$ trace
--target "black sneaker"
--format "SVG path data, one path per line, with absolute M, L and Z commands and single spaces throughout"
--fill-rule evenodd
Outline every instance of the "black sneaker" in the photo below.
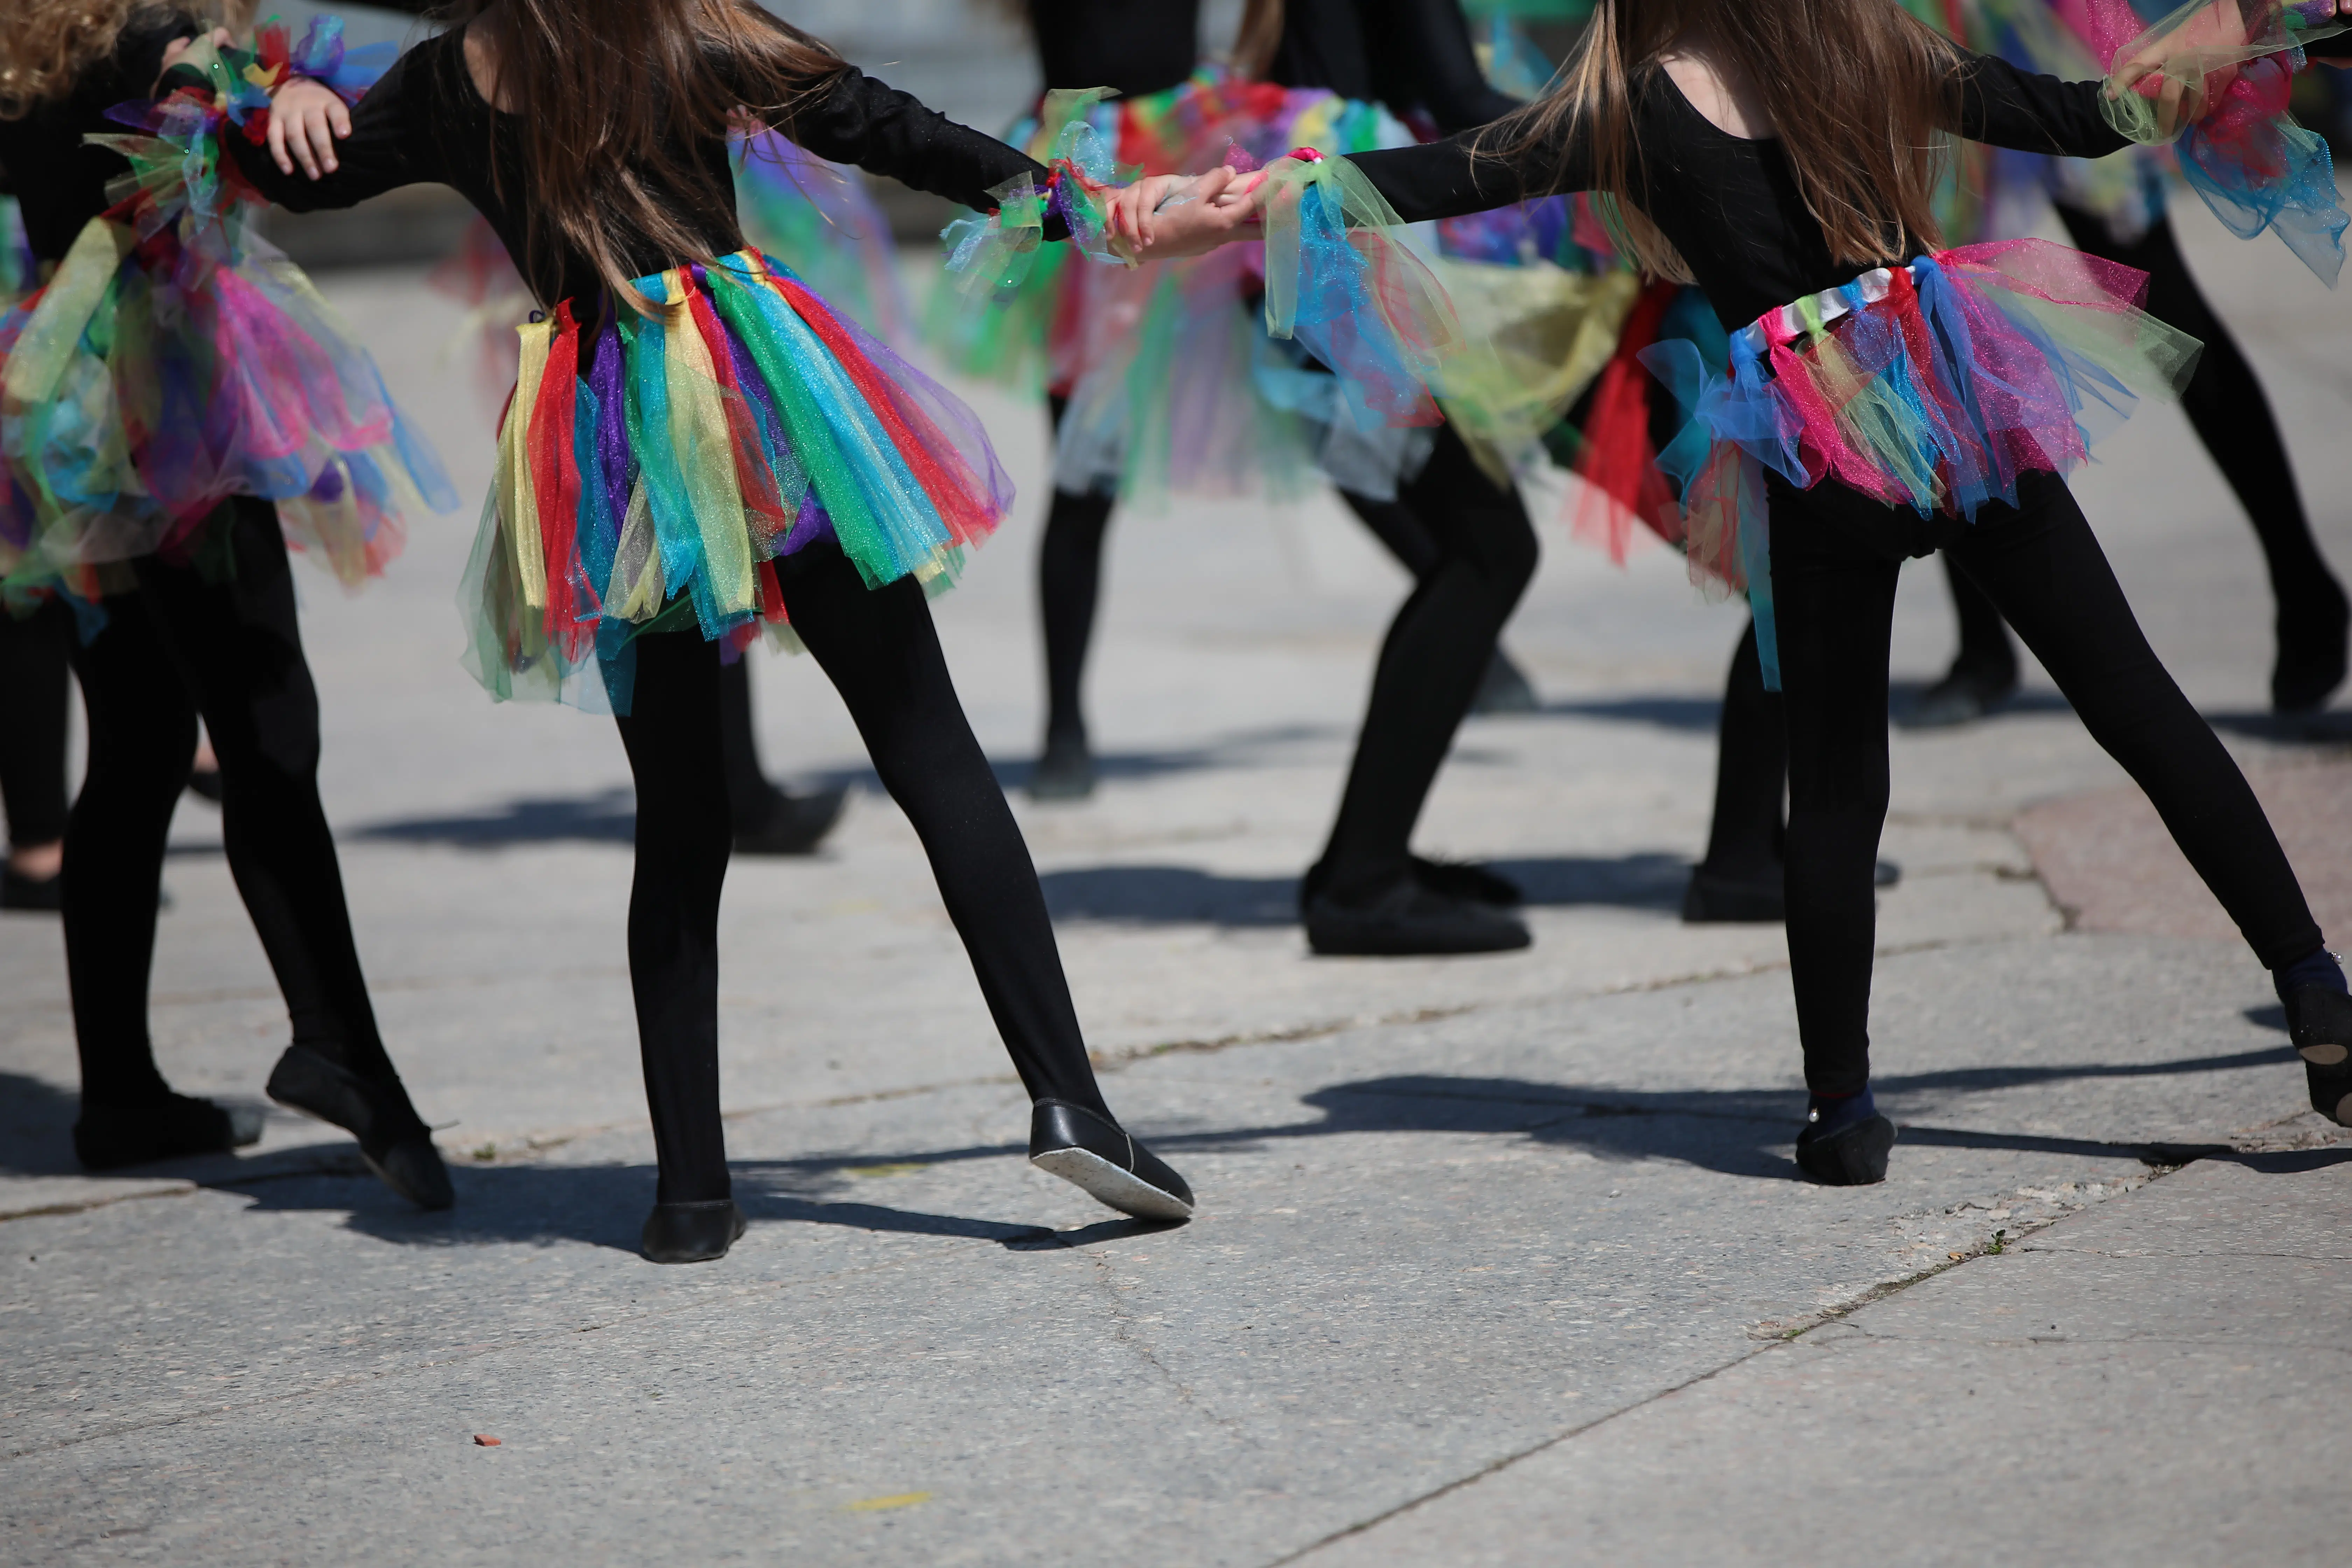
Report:
M 1097 784 L 1097 769 L 1087 742 L 1083 738 L 1049 738 L 1045 751 L 1034 767 L 1026 791 L 1034 801 L 1082 800 L 1092 794 Z
M 1321 955 L 1385 956 L 1457 955 L 1520 950 L 1531 945 L 1532 936 L 1519 918 L 1491 905 L 1446 895 L 1427 887 L 1409 873 L 1371 900 L 1344 903 L 1321 891 L 1307 901 L 1304 922 L 1311 951 Z
M 1541 703 L 1530 681 L 1498 645 L 1484 674 L 1470 711 L 1475 715 L 1486 716 L 1539 711 Z
M 1920 730 L 1957 727 L 1979 721 L 1991 713 L 2016 693 L 2019 682 L 2016 671 L 1980 671 L 1956 665 L 1946 676 L 1924 690 L 1909 708 L 1897 715 L 1896 722 L 1905 729 Z
M 746 1218 L 731 1198 L 714 1201 L 656 1204 L 641 1231 L 641 1252 L 650 1261 L 660 1264 L 686 1264 L 722 1258 L 747 1229 Z
M 369 1081 L 299 1045 L 289 1047 L 273 1070 L 266 1089 L 272 1100 L 352 1132 L 358 1142 L 363 1161 L 389 1187 L 423 1209 L 438 1210 L 451 1207 L 455 1196 L 447 1172 L 427 1130 L 396 1078 L 387 1085 Z
M 2339 1125 L 2352 1126 L 2352 998 L 2324 986 L 2305 986 L 2294 991 L 2287 1006 L 2292 1041 L 2305 1063 L 2311 1104 L 2320 1113 Z
M 1034 1103 L 1030 1163 L 1076 1185 L 1106 1205 L 1139 1218 L 1164 1221 L 1188 1221 L 1195 1207 L 1193 1194 L 1182 1178 L 1136 1139 L 1101 1114 L 1061 1100 L 1047 1098 Z
M 265 1114 L 257 1106 L 222 1106 L 207 1100 L 174 1094 L 162 1104 L 141 1106 L 83 1105 L 72 1136 L 77 1155 L 83 1167 L 96 1172 L 250 1146 L 261 1137 Z
M 736 824 L 732 847 L 737 854 L 761 856 L 795 856 L 812 853 L 841 817 L 848 790 L 837 786 L 798 797 L 780 789 L 771 790 L 765 811 L 755 825 Z
M 0 910 L 28 912 L 57 912 L 61 910 L 62 873 L 45 879 L 36 879 L 20 874 L 12 867 L 0 862 Z
M 1795 1158 L 1800 1169 L 1819 1184 L 1836 1186 L 1875 1184 L 1885 1181 L 1889 1153 L 1896 1139 L 1896 1129 L 1885 1116 L 1878 1113 L 1826 1136 L 1818 1135 L 1815 1125 L 1809 1121 L 1796 1139 Z

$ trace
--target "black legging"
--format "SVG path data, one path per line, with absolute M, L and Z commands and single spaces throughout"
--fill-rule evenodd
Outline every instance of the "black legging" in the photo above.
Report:
M 52 596 L 30 615 L 19 619 L 0 605 L 0 811 L 5 811 L 7 845 L 16 848 L 55 843 L 64 836 L 68 818 L 67 744 L 70 650 L 76 639 L 73 611 L 63 600 Z
M 1436 556 L 1391 622 L 1381 649 L 1355 756 L 1321 865 L 1325 889 L 1340 900 L 1374 895 L 1410 872 L 1409 841 L 1431 787 L 1492 658 L 1497 638 L 1536 569 L 1538 549 L 1532 524 L 1516 489 L 1488 478 L 1450 426 L 1441 426 L 1428 461 L 1417 476 L 1400 486 L 1396 503 L 1384 503 L 1343 491 L 1342 497 L 1376 534 L 1397 531 L 1399 520 L 1382 513 L 1391 506 L 1421 527 Z
M 1413 574 L 1417 585 L 1391 623 L 1379 663 L 1356 756 L 1322 864 L 1321 886 L 1342 900 L 1375 894 L 1408 872 L 1410 836 L 1454 734 L 1474 703 L 1503 626 L 1534 573 L 1538 553 L 1535 531 L 1516 489 L 1489 479 L 1449 426 L 1441 426 L 1429 462 L 1391 501 L 1341 490 L 1350 509 Z M 1039 581 L 1048 677 L 1048 742 L 1085 738 L 1079 688 L 1097 602 L 1103 542 L 1114 502 L 1109 496 L 1055 491 L 1040 551 Z
M 1034 865 L 1000 786 L 961 709 L 920 586 L 910 578 L 871 591 L 838 548 L 819 544 L 779 564 L 778 575 L 791 624 L 848 706 L 881 781 L 915 826 L 1000 1034 L 1032 1099 L 1053 1096 L 1108 1115 L 1093 1075 Z M 646 1079 L 659 1161 L 658 1203 L 709 1201 L 730 1196 L 718 1088 L 718 910 L 731 843 L 719 731 L 719 661 L 717 646 L 688 631 L 641 638 L 630 715 L 617 721 L 637 787 L 636 850 L 627 940 Z
M 104 629 L 73 655 L 89 716 L 89 766 L 67 828 L 63 922 L 85 1101 L 101 1104 L 152 1104 L 169 1092 L 155 1065 L 148 1028 L 148 992 L 165 842 L 174 807 L 189 776 L 200 711 L 220 763 L 226 857 L 287 1003 L 294 1041 L 373 1081 L 397 1081 L 382 1044 L 352 937 L 334 846 L 316 787 L 320 742 L 317 694 L 301 648 L 289 563 L 273 506 L 240 499 L 208 523 L 204 566 L 145 558 L 135 563 L 137 591 L 106 598 Z
M 2275 837 L 2237 766 L 2150 649 L 2090 528 L 2061 479 L 2037 473 L 2021 481 L 2019 507 L 1989 506 L 1973 524 L 1920 518 L 1830 481 L 1802 492 L 1769 475 L 1772 580 L 1788 740 L 1790 797 L 1785 879 L 1789 945 L 1808 1089 L 1821 1095 L 1853 1094 L 1868 1082 L 1868 1019 L 1874 932 L 1874 865 L 1888 801 L 1887 665 L 1897 575 L 1904 556 L 1943 547 L 1995 605 L 2049 671 L 2090 732 L 2146 792 L 2182 850 L 2267 969 L 2285 965 L 2318 949 L 2322 937 Z
M 2254 527 L 2263 552 L 2279 614 L 2282 641 L 2329 635 L 2343 612 L 2344 596 L 2314 538 L 2270 404 L 2248 360 L 2202 294 L 2189 268 L 2168 218 L 2160 217 L 2137 241 L 2117 241 L 2101 216 L 2061 203 L 2057 210 L 2077 248 L 2148 274 L 2145 309 L 2158 319 L 2200 340 L 2204 345 L 2195 374 L 2181 395 L 2183 412 Z M 1959 619 L 1962 666 L 2013 679 L 2016 658 L 1997 611 L 1948 557 L 1946 567 Z

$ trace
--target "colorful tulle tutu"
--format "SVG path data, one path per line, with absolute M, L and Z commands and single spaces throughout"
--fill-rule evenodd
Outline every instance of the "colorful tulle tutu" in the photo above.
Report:
M 814 293 L 782 264 L 748 250 L 635 282 L 661 315 L 610 310 L 600 322 L 577 322 L 568 302 L 521 330 L 520 375 L 499 436 L 498 475 L 460 596 L 472 632 L 467 666 L 497 698 L 544 698 L 627 712 L 635 636 L 687 626 L 740 646 L 787 620 L 772 563 L 821 540 L 835 540 L 872 586 L 911 576 L 943 586 L 960 567 L 962 547 L 987 536 L 1009 508 L 1013 488 L 969 409 Z
M 1778 687 L 1771 628 L 1765 476 L 1769 470 L 1800 489 L 1832 480 L 1893 505 L 1972 520 L 1990 501 L 2015 502 L 2021 474 L 2074 470 L 2097 437 L 2127 416 L 2140 397 L 2174 398 L 2193 372 L 2200 344 L 2141 310 L 2146 275 L 2044 241 L 2018 240 L 1968 247 L 1866 273 L 1851 283 L 1791 303 L 1730 334 L 1728 377 L 1717 374 L 1690 342 L 1663 342 L 1641 356 L 1692 415 L 1659 461 L 1681 489 L 1680 534 L 1696 580 L 1747 593 L 1757 616 L 1769 683 Z
M 190 51 L 222 83 L 209 102 L 188 91 L 124 116 L 142 132 L 96 138 L 131 161 L 116 205 L 85 227 L 48 283 L 0 319 L 0 445 L 10 476 L 8 537 L 22 539 L 11 580 L 54 574 L 86 595 L 96 590 L 91 570 L 106 563 L 191 547 L 196 529 L 231 495 L 275 500 L 289 543 L 318 557 L 347 587 L 357 587 L 399 552 L 406 516 L 457 504 L 436 456 L 393 404 L 369 355 L 299 268 L 245 226 L 258 200 L 220 155 L 219 136 L 253 133 L 268 103 L 253 79 L 287 68 L 284 30 L 265 28 L 261 56 Z M 322 79 L 358 95 L 335 28 L 316 27 L 291 57 Z

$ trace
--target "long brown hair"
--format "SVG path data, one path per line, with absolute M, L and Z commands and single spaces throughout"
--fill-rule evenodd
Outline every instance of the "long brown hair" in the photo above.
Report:
M 1703 30 L 1713 57 L 1729 70 L 1744 72 L 1761 100 L 1806 205 L 1841 263 L 1899 261 L 1941 244 L 1932 200 L 1958 117 L 1960 56 L 1952 46 L 1892 0 L 1599 0 L 1590 26 L 1550 91 L 1482 133 L 1480 150 L 1508 157 L 1586 138 L 1592 155 L 1593 182 L 1633 258 L 1651 273 L 1689 282 L 1684 259 L 1634 204 L 1632 98 L 1678 41 Z
M 1286 19 L 1286 0 L 1245 0 L 1231 56 L 1231 63 L 1235 71 L 1247 79 L 1262 78 L 1272 64 L 1282 39 Z
M 121 32 L 133 22 L 168 18 L 178 7 L 153 0 L 9 0 L 5 26 L 0 26 L 0 119 L 20 119 L 42 103 L 70 95 L 81 72 L 112 55 Z M 253 0 L 215 0 L 221 24 L 239 32 L 247 24 Z
M 771 15 L 752 0 L 458 0 L 447 8 L 453 26 L 482 20 L 496 52 L 495 101 L 512 115 L 530 191 L 525 272 L 535 278 L 551 238 L 591 260 L 614 298 L 647 315 L 658 309 L 628 285 L 633 272 L 621 237 L 635 232 L 677 260 L 709 261 L 705 244 L 680 212 L 724 210 L 727 197 L 711 173 L 687 152 L 698 142 L 724 137 L 746 120 L 785 130 L 794 110 L 847 68 L 831 48 Z

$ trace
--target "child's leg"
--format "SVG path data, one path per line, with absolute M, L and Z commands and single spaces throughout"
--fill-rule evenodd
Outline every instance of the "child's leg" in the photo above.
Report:
M 1788 747 L 1790 795 L 1784 879 L 1789 949 L 1808 1089 L 1818 1098 L 1857 1096 L 1869 1085 L 1868 1020 L 1874 939 L 1874 864 L 1888 801 L 1887 672 L 1893 605 L 1901 561 L 1868 552 L 1824 511 L 1832 505 L 1869 506 L 1850 491 L 1798 492 L 1775 483 L 1771 491 L 1771 570 Z
M 966 948 L 986 1002 L 1031 1099 L 1057 1098 L 1108 1116 L 1088 1060 L 1034 864 L 996 777 L 961 710 L 921 587 L 910 578 L 871 591 L 839 551 L 817 546 L 785 563 L 779 574 L 792 625 L 844 698 L 883 784 L 908 816 L 929 858 L 947 910 Z
M 2018 512 L 1981 521 L 1950 550 L 2045 666 L 2092 735 L 2145 790 L 2189 860 L 2221 901 L 2266 969 L 2280 970 L 2320 948 L 2322 935 L 2263 812 L 2236 764 L 2150 649 L 2090 527 L 2061 479 L 2030 475 Z
M 709 1204 L 731 1195 L 720 1121 L 717 1035 L 719 908 L 732 841 L 721 752 L 719 646 L 690 630 L 638 638 L 631 713 L 617 721 L 636 790 L 635 859 L 627 929 L 629 961 L 648 1103 L 657 1149 L 659 1204 Z
M 108 624 L 90 643 L 71 647 L 88 719 L 89 753 L 85 780 L 68 816 L 66 856 L 75 873 L 62 887 L 62 918 L 85 1107 L 161 1105 L 172 1095 L 154 1061 L 148 1026 L 149 984 L 166 837 L 178 798 L 185 784 L 196 736 L 196 708 L 139 593 L 107 599 Z
M 1713 811 L 1706 850 L 1685 891 L 1681 917 L 1689 923 L 1778 921 L 1785 913 L 1781 880 L 1785 832 L 1783 810 L 1787 773 L 1787 737 L 1780 700 L 1764 688 L 1753 623 L 1743 629 L 1729 667 L 1718 724 L 1718 752 Z
M 231 518 L 209 525 L 227 529 L 233 570 L 213 582 L 203 568 L 150 558 L 138 563 L 142 595 L 194 694 L 221 766 L 223 833 L 229 865 L 288 1004 L 294 1041 L 372 1081 L 397 1079 L 382 1045 L 352 931 L 336 852 L 316 784 L 320 744 L 317 692 L 301 647 L 290 563 L 275 512 L 268 502 L 237 500 Z

